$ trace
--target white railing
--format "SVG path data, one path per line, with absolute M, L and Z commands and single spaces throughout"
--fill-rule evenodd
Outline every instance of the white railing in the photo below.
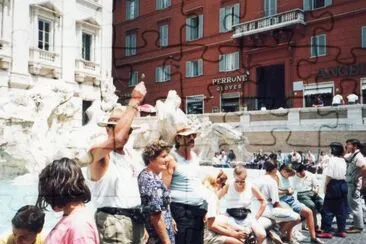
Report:
M 81 59 L 77 59 L 75 62 L 75 72 L 76 80 L 79 82 L 92 81 L 95 85 L 99 85 L 100 73 L 100 65 L 92 61 L 89 61 Z
M 48 67 L 52 68 L 53 67 L 57 68 L 61 67 L 60 55 L 54 52 L 52 52 L 36 48 L 31 48 L 30 51 L 30 59 L 29 57 L 30 63 L 32 63 L 37 64 L 41 66 L 44 66 L 44 68 L 48 68 Z
M 247 36 L 258 33 L 270 30 L 281 28 L 292 25 L 297 24 L 301 24 L 305 25 L 304 18 L 304 14 L 303 10 L 299 9 L 295 9 L 289 11 L 270 16 L 254 20 L 239 24 L 234 26 L 234 33 L 232 38 L 238 38 L 243 36 Z

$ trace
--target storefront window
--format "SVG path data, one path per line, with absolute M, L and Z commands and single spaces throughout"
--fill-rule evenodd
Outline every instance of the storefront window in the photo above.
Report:
M 361 80 L 361 92 L 363 104 L 366 104 L 366 78 L 365 78 Z
M 332 102 L 333 94 L 333 84 L 316 84 L 312 85 L 305 85 L 304 88 L 304 103 L 305 107 L 322 106 L 331 106 Z
M 189 96 L 187 97 L 186 106 L 186 112 L 189 114 L 201 114 L 204 112 L 203 108 L 204 96 L 200 95 L 198 96 Z
M 238 93 L 226 93 L 221 95 L 221 112 L 232 112 L 239 111 L 240 109 L 240 94 Z

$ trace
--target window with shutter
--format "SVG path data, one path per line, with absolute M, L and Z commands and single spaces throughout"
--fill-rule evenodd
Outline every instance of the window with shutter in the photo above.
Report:
M 362 48 L 366 48 L 366 26 L 363 26 L 361 30 L 361 44 Z
M 314 36 L 311 37 L 311 57 L 315 57 L 324 56 L 326 55 L 326 35 L 324 34 L 320 35 Z
M 164 47 L 168 46 L 168 25 L 166 24 L 160 26 L 160 47 Z

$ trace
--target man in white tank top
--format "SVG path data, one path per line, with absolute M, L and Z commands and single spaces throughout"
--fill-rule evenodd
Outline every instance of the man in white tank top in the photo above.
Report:
M 175 236 L 175 240 L 176 244 L 203 244 L 204 222 L 204 217 L 207 211 L 207 190 L 203 187 L 199 173 L 199 158 L 193 151 L 194 144 L 197 132 L 187 126 L 184 128 L 177 129 L 177 134 L 175 138 L 175 149 L 170 152 L 176 158 L 169 163 L 167 171 L 163 171 L 163 181 L 167 187 L 171 189 L 171 207 L 172 215 L 177 225 L 178 231 Z
M 137 163 L 131 156 L 125 146 L 132 131 L 131 125 L 138 111 L 138 106 L 144 99 L 146 92 L 145 84 L 141 82 L 133 89 L 127 109 L 124 111 L 117 109 L 114 110 L 107 122 L 98 123 L 99 126 L 106 127 L 108 138 L 101 143 L 92 146 L 89 150 L 92 160 L 88 169 L 90 175 L 91 185 L 92 201 L 97 209 L 96 216 L 96 222 L 100 236 L 101 243 L 143 243 L 144 229 L 140 207 L 141 203 L 137 181 L 138 172 Z

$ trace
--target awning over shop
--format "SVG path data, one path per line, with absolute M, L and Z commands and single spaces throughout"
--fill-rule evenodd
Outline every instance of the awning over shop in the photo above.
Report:
M 333 88 L 331 87 L 327 87 L 329 88 L 319 88 L 311 89 L 305 88 L 304 91 L 304 96 L 314 95 L 319 94 L 326 94 L 331 93 L 332 95 L 333 91 L 332 93 Z
M 234 93 L 222 93 L 221 96 L 222 100 L 223 99 L 239 98 L 240 97 L 240 93 L 236 92 Z

